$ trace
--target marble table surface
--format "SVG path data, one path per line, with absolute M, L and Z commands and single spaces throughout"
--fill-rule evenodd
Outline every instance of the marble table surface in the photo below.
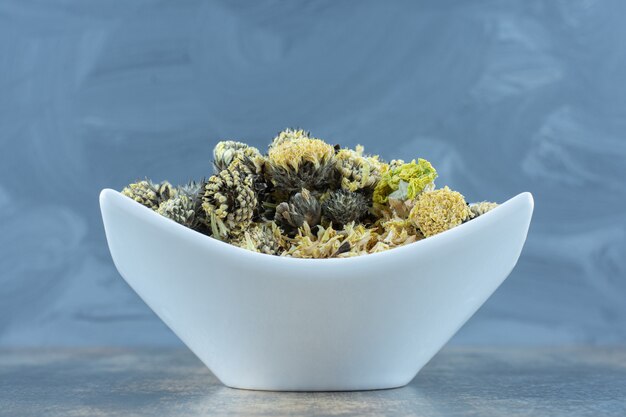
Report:
M 626 348 L 469 348 L 453 347 L 444 349 L 428 364 L 408 386 L 397 389 L 363 392 L 307 393 L 285 393 L 238 390 L 225 387 L 187 350 L 115 349 L 0 350 L 0 416 L 153 416 L 178 415 L 273 416 L 372 416 L 376 415 L 427 416 L 626 416 Z

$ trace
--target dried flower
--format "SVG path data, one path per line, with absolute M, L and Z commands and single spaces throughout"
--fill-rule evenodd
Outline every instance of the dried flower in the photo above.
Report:
M 333 225 L 340 227 L 352 222 L 358 221 L 368 212 L 370 205 L 368 199 L 361 193 L 348 191 L 342 189 L 329 193 L 329 195 L 322 204 L 322 212 L 325 218 L 332 222 Z
M 321 217 L 321 206 L 319 202 L 307 189 L 304 189 L 290 198 L 289 202 L 285 202 L 281 203 L 276 207 L 275 220 L 288 234 L 292 234 L 306 223 L 309 227 L 313 227 L 319 224 Z
M 355 150 L 347 149 L 342 149 L 337 152 L 335 158 L 335 162 L 337 169 L 341 176 L 341 187 L 346 190 L 350 191 L 354 191 L 366 189 L 373 189 L 380 179 L 382 174 L 387 168 L 383 162 L 379 161 L 378 156 L 363 156 L 364 148 L 358 144 Z
M 482 201 L 484 202 L 473 203 L 469 205 L 469 208 L 471 212 L 471 216 L 472 218 L 480 216 L 493 209 L 498 206 L 498 204 L 493 202 Z
M 321 226 L 317 226 L 317 232 L 313 233 L 312 229 L 306 223 L 299 230 L 297 235 L 291 241 L 291 246 L 283 255 L 301 258 L 317 258 L 348 257 L 366 254 L 377 238 L 375 230 L 366 228 L 362 225 L 349 224 L 342 229 L 338 231 L 331 227 L 325 228 Z
M 240 169 L 244 169 L 248 174 L 260 174 L 265 161 L 258 149 L 241 142 L 233 141 L 220 141 L 215 147 L 213 151 L 214 165 L 217 173 L 230 167 L 233 162 L 238 161 L 242 162 Z
M 471 212 L 465 201 L 463 196 L 459 193 L 451 190 L 447 187 L 443 187 L 445 188 L 432 191 L 427 191 L 421 194 L 417 200 L 414 207 L 411 211 L 409 218 L 419 229 L 426 238 L 450 229 L 459 225 L 464 221 L 470 218 Z
M 303 139 L 310 139 L 310 133 L 302 129 L 297 129 L 287 128 L 279 133 L 273 140 L 270 146 L 271 147 L 279 146 L 285 142 L 291 141 L 295 141 Z
M 178 196 L 185 196 L 189 199 L 194 211 L 194 220 L 192 228 L 205 234 L 209 234 L 206 228 L 210 227 L 210 220 L 202 207 L 207 179 L 203 179 L 198 182 L 191 180 L 187 184 L 179 185 L 176 189 Z
M 390 196 L 394 198 L 403 200 L 408 199 L 413 199 L 423 191 L 434 186 L 434 181 L 437 176 L 437 172 L 427 160 L 419 158 L 417 162 L 413 161 L 388 170 L 383 174 L 374 191 L 373 199 L 376 204 L 385 204 Z
M 256 224 L 249 229 L 243 232 L 243 235 L 230 242 L 237 246 L 253 251 L 273 255 L 278 255 L 282 252 L 285 241 L 278 226 L 273 221 L 261 224 Z
M 383 230 L 378 241 L 383 242 L 391 247 L 395 247 L 414 242 L 423 238 L 422 234 L 410 220 L 394 218 L 380 223 Z
M 203 180 L 199 182 L 192 180 L 185 184 L 179 185 L 176 189 L 176 193 L 179 195 L 184 195 L 191 199 L 200 198 L 203 193 L 203 189 L 206 182 L 203 178 Z
M 334 147 L 318 139 L 303 138 L 298 140 L 287 140 L 270 148 L 268 155 L 268 174 L 274 186 L 285 193 L 291 194 L 305 188 L 313 192 L 321 192 L 333 187 L 337 180 L 337 173 L 334 166 Z
M 381 219 L 407 219 L 411 210 L 412 210 L 415 204 L 415 200 L 406 199 L 406 200 L 397 199 L 390 196 L 388 199 L 387 206 L 381 206 L 385 209 L 378 212 Z
M 202 179 L 202 180 L 198 182 L 194 181 L 190 181 L 186 184 L 177 186 L 177 196 L 186 196 L 190 201 L 196 212 L 196 215 L 201 214 L 200 212 L 205 213 L 202 209 L 202 199 L 205 191 L 205 187 L 207 182 L 206 179 Z
M 145 206 L 154 210 L 157 210 L 161 202 L 167 200 L 175 195 L 175 191 L 169 182 L 166 181 L 156 184 L 151 181 L 146 179 L 130 184 L 122 190 L 122 194 L 131 198 L 137 202 Z
M 351 149 L 334 146 L 312 136 L 304 129 L 284 129 L 274 139 L 265 156 L 258 149 L 238 141 L 221 141 L 214 147 L 213 155 L 216 174 L 200 183 L 192 181 L 175 189 L 166 181 L 156 184 L 146 179 L 127 186 L 122 192 L 136 201 L 179 223 L 237 246 L 261 253 L 307 258 L 347 257 L 383 251 L 437 234 L 483 214 L 496 207 L 497 203 L 483 202 L 467 205 L 462 195 L 445 187 L 439 190 L 433 188 L 437 173 L 428 161 L 421 159 L 407 163 L 400 159 L 386 163 L 377 156 L 365 155 L 361 145 Z
M 176 189 L 167 181 L 163 181 L 157 185 L 157 193 L 161 201 L 164 201 L 173 197 L 176 196 Z
M 255 221 L 273 218 L 273 212 L 268 211 L 267 204 L 273 201 L 272 195 L 274 190 L 272 184 L 268 182 L 264 174 L 264 170 L 265 158 L 263 157 L 252 159 L 247 156 L 245 156 L 240 159 L 235 159 L 229 166 L 229 170 L 238 172 L 241 177 L 250 176 L 252 179 L 252 187 L 255 193 L 257 200 L 257 205 L 255 209 L 253 218 Z
M 202 206 L 209 220 L 212 232 L 216 236 L 223 239 L 231 233 L 245 229 L 250 225 L 257 204 L 257 200 L 253 189 L 252 176 L 242 176 L 240 172 L 236 170 L 227 169 L 209 178 L 205 186 Z
M 196 211 L 193 201 L 185 195 L 180 195 L 162 202 L 159 206 L 157 212 L 162 215 L 178 223 L 191 228 L 197 228 Z
M 334 255 L 336 257 L 351 257 L 366 254 L 370 251 L 372 246 L 379 238 L 378 234 L 375 228 L 368 228 L 361 224 L 355 224 L 354 222 L 345 225 L 339 233 L 345 235 L 342 245 L 344 247 L 343 252 L 341 246 Z M 349 244 L 349 250 L 345 248 L 346 244 Z

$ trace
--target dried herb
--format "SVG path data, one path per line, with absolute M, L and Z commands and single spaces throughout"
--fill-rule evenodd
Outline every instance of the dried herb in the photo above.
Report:
M 202 206 L 209 220 L 213 235 L 224 240 L 231 233 L 245 230 L 251 224 L 253 215 L 257 205 L 257 200 L 255 195 L 251 176 L 243 176 L 238 170 L 226 169 L 217 174 L 210 177 L 205 186 Z
M 376 155 L 367 155 L 361 145 L 351 149 L 329 144 L 302 129 L 284 129 L 274 138 L 265 156 L 256 148 L 238 141 L 221 141 L 214 147 L 213 164 L 216 173 L 206 180 L 190 182 L 175 188 L 168 182 L 154 183 L 148 179 L 135 182 L 124 188 L 122 193 L 137 202 L 185 226 L 246 249 L 266 254 L 307 258 L 348 257 L 384 251 L 438 234 L 484 214 L 498 206 L 494 202 L 481 202 L 468 205 L 461 194 L 448 188 L 435 189 L 436 169 L 427 161 L 421 158 L 407 163 L 399 158 L 386 163 Z
M 308 190 L 304 189 L 290 198 L 289 202 L 285 202 L 281 203 L 276 207 L 275 220 L 283 229 L 288 234 L 293 235 L 305 222 L 310 227 L 315 227 L 320 223 L 321 217 L 321 204 Z
M 175 191 L 169 182 L 166 181 L 156 184 L 149 180 L 143 180 L 130 184 L 122 190 L 122 194 L 127 196 L 139 203 L 154 210 L 158 209 L 159 205 L 164 201 L 175 195 Z
M 471 217 L 471 212 L 463 197 L 460 193 L 451 190 L 447 187 L 443 187 L 445 188 L 432 191 L 427 191 L 420 195 L 409 215 L 409 219 L 416 225 L 425 237 L 432 236 L 450 229 L 459 225 L 463 222 Z

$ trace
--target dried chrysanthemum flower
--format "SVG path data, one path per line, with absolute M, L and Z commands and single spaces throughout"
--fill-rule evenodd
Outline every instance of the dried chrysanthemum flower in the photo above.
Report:
M 175 191 L 169 182 L 166 181 L 156 184 L 151 181 L 146 179 L 130 184 L 122 190 L 122 194 L 131 198 L 137 202 L 145 206 L 156 211 L 161 203 L 175 195 Z
M 244 143 L 235 141 L 220 141 L 215 147 L 213 151 L 214 165 L 217 173 L 230 167 L 233 162 L 238 161 L 242 162 L 240 169 L 244 169 L 250 174 L 260 174 L 265 161 L 259 150 Z
M 213 153 L 216 175 L 199 183 L 193 182 L 174 188 L 167 181 L 156 184 L 146 179 L 127 186 L 122 192 L 136 201 L 179 223 L 237 246 L 262 253 L 307 258 L 347 257 L 383 251 L 428 237 L 447 230 L 496 207 L 497 203 L 483 202 L 467 205 L 462 195 L 446 187 L 439 190 L 433 189 L 437 173 L 428 161 L 421 159 L 407 163 L 402 160 L 393 160 L 387 164 L 375 156 L 364 155 L 364 148 L 359 145 L 353 149 L 343 149 L 338 145 L 332 146 L 301 129 L 285 129 L 275 137 L 265 157 L 257 149 L 238 141 L 221 141 L 215 147 Z
M 267 174 L 275 187 L 284 193 L 291 194 L 305 188 L 313 192 L 321 192 L 334 187 L 337 180 L 337 174 L 334 164 L 334 147 L 319 139 L 303 138 L 298 140 L 288 140 L 270 148 L 267 163 Z
M 352 222 L 358 221 L 368 212 L 370 205 L 367 197 L 361 193 L 348 191 L 341 189 L 336 191 L 331 192 L 328 197 L 324 199 L 322 206 L 322 213 L 325 218 L 332 222 L 333 226 L 341 227 Z
M 227 169 L 209 178 L 205 186 L 202 207 L 206 213 L 212 231 L 215 236 L 223 239 L 231 233 L 245 229 L 250 225 L 257 203 L 251 176 L 244 176 L 236 170 Z
M 247 175 L 252 177 L 252 187 L 256 195 L 257 201 L 257 206 L 255 210 L 254 217 L 254 221 L 273 219 L 274 212 L 271 208 L 275 207 L 273 195 L 274 189 L 273 185 L 269 182 L 264 174 L 265 166 L 265 158 L 262 156 L 252 159 L 246 156 L 241 159 L 234 160 L 229 167 L 229 170 L 238 171 L 242 177 Z
M 413 199 L 423 191 L 434 187 L 434 181 L 437 176 L 437 172 L 427 160 L 419 158 L 417 162 L 414 159 L 412 162 L 403 164 L 395 168 L 392 168 L 383 174 L 374 191 L 373 199 L 376 204 L 385 204 L 390 197 L 402 200 L 409 199 Z
M 312 227 L 317 226 L 321 218 L 321 206 L 319 202 L 307 189 L 304 189 L 290 198 L 289 202 L 282 202 L 276 208 L 274 220 L 284 229 L 287 234 L 292 234 L 305 223 Z
M 325 228 L 319 225 L 315 234 L 306 223 L 299 231 L 297 235 L 291 240 L 291 247 L 283 254 L 289 256 L 301 258 L 317 258 L 348 257 L 366 254 L 377 239 L 376 230 L 352 223 L 345 226 L 343 229 L 337 230 L 331 227 Z
M 414 207 L 409 215 L 409 219 L 416 225 L 425 237 L 429 237 L 439 233 L 443 232 L 459 225 L 464 221 L 470 218 L 471 212 L 463 197 L 460 193 L 451 190 L 447 187 L 443 187 L 445 188 L 432 191 L 427 191 L 421 194 L 417 200 Z
M 202 206 L 206 183 L 207 183 L 206 179 L 202 179 L 201 181 L 189 181 L 188 183 L 177 186 L 176 191 L 178 196 L 186 196 L 190 201 L 191 206 L 194 211 L 194 226 L 191 227 L 200 231 L 202 225 L 208 227 L 209 225 L 209 220 Z
M 337 235 L 337 231 L 331 227 L 325 228 L 319 225 L 315 234 L 306 222 L 298 231 L 298 234 L 292 239 L 290 248 L 282 254 L 300 258 L 327 258 L 331 257 L 338 252 L 343 242 L 343 236 Z
M 273 255 L 278 255 L 282 252 L 285 241 L 277 225 L 273 222 L 266 222 L 268 223 L 256 224 L 247 230 L 244 231 L 242 235 L 230 242 L 235 245 L 252 251 Z
M 395 218 L 381 222 L 381 227 L 383 230 L 380 234 L 379 241 L 387 245 L 387 248 L 392 248 L 414 242 L 423 238 L 422 234 L 410 220 L 404 219 Z
M 178 196 L 162 202 L 159 206 L 157 210 L 158 213 L 178 223 L 193 229 L 197 226 L 196 211 L 193 201 L 185 195 L 178 195 Z
M 196 218 L 201 217 L 205 214 L 202 208 L 202 201 L 204 194 L 207 180 L 203 178 L 200 182 L 190 181 L 186 184 L 178 186 L 177 189 L 177 195 L 183 195 L 187 197 L 191 202 L 193 207 L 196 212 Z
M 355 150 L 347 149 L 342 149 L 337 152 L 335 156 L 335 164 L 341 177 L 341 187 L 346 190 L 353 191 L 368 189 L 373 190 L 380 179 L 383 171 L 387 168 L 383 162 L 379 161 L 378 156 L 363 156 L 364 148 L 358 144 Z
M 340 233 L 345 236 L 341 246 L 334 256 L 337 257 L 348 257 L 362 255 L 369 253 L 373 244 L 379 239 L 378 234 L 375 228 L 368 228 L 361 224 L 357 224 L 353 223 L 346 224 Z
M 468 206 L 472 214 L 471 217 L 473 218 L 482 215 L 498 206 L 498 204 L 494 202 L 492 202 L 482 201 L 484 202 L 472 203 Z
M 310 139 L 310 133 L 302 129 L 297 129 L 287 128 L 279 133 L 273 140 L 270 146 L 271 147 L 279 146 L 285 142 L 298 140 L 303 139 Z

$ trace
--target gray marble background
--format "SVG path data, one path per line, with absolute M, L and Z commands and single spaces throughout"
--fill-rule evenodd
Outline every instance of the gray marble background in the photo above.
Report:
M 440 170 L 439 182 L 462 191 L 469 200 L 504 200 L 522 191 L 532 191 L 536 200 L 535 217 L 522 258 L 510 278 L 452 341 L 458 344 L 609 344 L 626 342 L 626 141 L 626 2 L 618 0 L 474 1 L 291 1 L 287 2 L 2 0 L 0 12 L 0 346 L 43 345 L 176 345 L 178 340 L 133 293 L 116 272 L 106 246 L 97 199 L 101 187 L 118 188 L 140 176 L 178 181 L 209 174 L 211 149 L 218 139 L 235 138 L 263 147 L 283 126 L 301 126 L 330 141 L 349 145 L 364 144 L 369 151 L 387 157 L 426 157 Z

